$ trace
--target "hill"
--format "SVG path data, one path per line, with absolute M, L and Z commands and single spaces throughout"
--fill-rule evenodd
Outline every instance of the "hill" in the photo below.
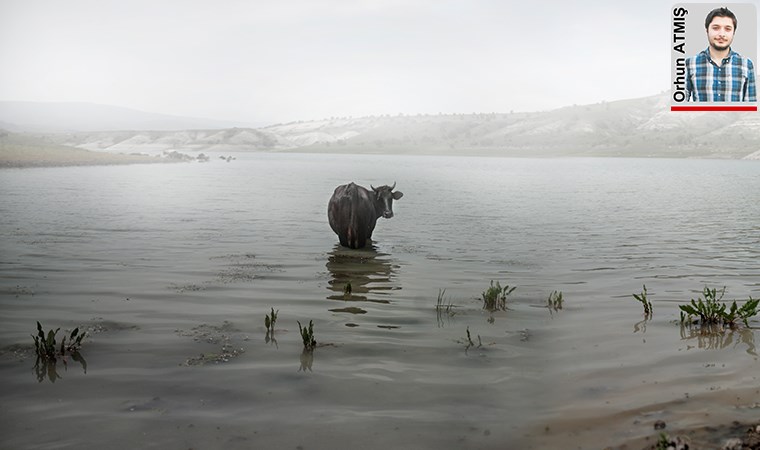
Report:
M 760 113 L 670 112 L 667 92 L 657 95 L 643 98 L 569 107 L 543 112 L 440 115 L 411 115 L 333 118 L 318 121 L 294 122 L 259 128 L 230 128 L 222 130 L 136 131 L 75 133 L 48 135 L 55 143 L 97 151 L 158 154 L 166 151 L 214 152 L 251 151 L 464 155 L 517 156 L 543 157 L 578 156 L 736 158 L 760 159 Z
M 327 121 L 278 125 L 261 129 L 293 143 L 298 151 L 369 153 L 462 154 L 501 156 L 581 156 L 743 158 L 760 158 L 760 116 L 756 113 L 670 112 L 667 94 L 644 98 L 580 106 L 573 106 L 545 112 L 527 113 L 422 116 L 403 116 L 356 119 L 334 119 Z

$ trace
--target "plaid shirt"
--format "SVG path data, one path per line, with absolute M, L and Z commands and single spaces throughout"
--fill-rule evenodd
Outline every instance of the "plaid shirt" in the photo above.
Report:
M 756 86 L 753 62 L 730 49 L 728 57 L 723 59 L 720 67 L 715 64 L 710 57 L 709 48 L 696 55 L 686 59 L 686 85 L 687 97 L 688 101 L 709 102 L 756 102 Z

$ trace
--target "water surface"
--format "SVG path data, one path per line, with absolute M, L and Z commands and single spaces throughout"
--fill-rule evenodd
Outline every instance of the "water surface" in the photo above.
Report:
M 758 418 L 760 401 L 756 330 L 738 330 L 718 338 L 681 332 L 677 305 L 697 297 L 704 286 L 726 289 L 726 300 L 760 297 L 760 165 L 751 161 L 608 159 L 502 159 L 496 158 L 241 154 L 236 161 L 199 164 L 0 170 L 0 348 L 2 448 L 347 448 L 601 448 L 655 435 L 654 421 L 665 420 L 670 431 Z M 394 204 L 395 218 L 378 222 L 372 247 L 357 252 L 341 248 L 327 223 L 326 205 L 334 188 L 351 180 L 366 186 L 396 183 L 405 196 Z M 36 373 L 30 347 L 37 319 L 46 327 L 82 327 L 91 333 L 83 348 L 87 369 L 73 361 L 57 366 L 58 380 Z M 493 279 L 516 287 L 507 311 L 485 312 L 479 297 Z M 303 353 L 297 324 L 313 321 L 318 347 L 311 356 Z M 631 297 L 645 284 L 654 303 L 654 318 L 643 322 L 641 306 Z M 273 308 L 279 311 L 275 340 L 267 340 L 263 317 Z M 550 312 L 545 303 L 554 290 L 564 293 L 564 309 Z M 450 313 L 434 309 L 443 289 Z M 467 347 L 467 330 L 477 346 Z

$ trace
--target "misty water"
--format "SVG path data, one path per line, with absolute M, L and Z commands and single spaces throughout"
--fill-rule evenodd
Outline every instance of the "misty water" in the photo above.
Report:
M 240 154 L 229 163 L 214 157 L 210 163 L 0 170 L 0 448 L 228 448 L 600 448 L 657 436 L 654 423 L 663 420 L 669 432 L 760 418 L 760 366 L 756 350 L 758 320 L 715 337 L 680 328 L 678 306 L 700 295 L 703 287 L 726 288 L 726 301 L 760 297 L 760 163 L 753 161 L 610 159 L 524 159 L 276 154 Z M 365 186 L 396 183 L 404 198 L 394 203 L 395 218 L 379 219 L 372 246 L 360 251 L 341 248 L 327 223 L 326 204 L 335 186 L 353 181 Z M 87 366 L 73 360 L 56 365 L 56 375 L 36 369 L 31 337 L 39 320 L 45 329 L 61 327 L 60 336 L 78 326 L 89 333 L 81 350 Z M 505 311 L 487 312 L 480 297 L 492 280 L 515 287 Z M 298 326 L 313 321 L 318 348 L 304 355 Z M 646 285 L 655 315 L 646 322 L 642 307 L 633 297 Z M 272 308 L 279 311 L 273 340 L 267 336 L 263 320 Z M 547 309 L 547 297 L 560 290 L 564 299 L 562 310 Z M 436 311 L 439 294 L 449 308 Z

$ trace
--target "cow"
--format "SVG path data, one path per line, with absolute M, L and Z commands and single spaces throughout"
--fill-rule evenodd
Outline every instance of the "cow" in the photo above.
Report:
M 378 218 L 383 217 L 387 219 L 393 217 L 392 202 L 399 199 L 404 195 L 401 191 L 392 192 L 396 185 L 395 181 L 393 186 L 381 186 L 376 188 L 371 185 L 372 191 L 368 190 L 352 182 L 345 185 L 337 186 L 328 204 L 328 218 L 331 229 L 339 236 L 340 245 L 354 249 L 366 247 L 367 239 L 371 239 Z

